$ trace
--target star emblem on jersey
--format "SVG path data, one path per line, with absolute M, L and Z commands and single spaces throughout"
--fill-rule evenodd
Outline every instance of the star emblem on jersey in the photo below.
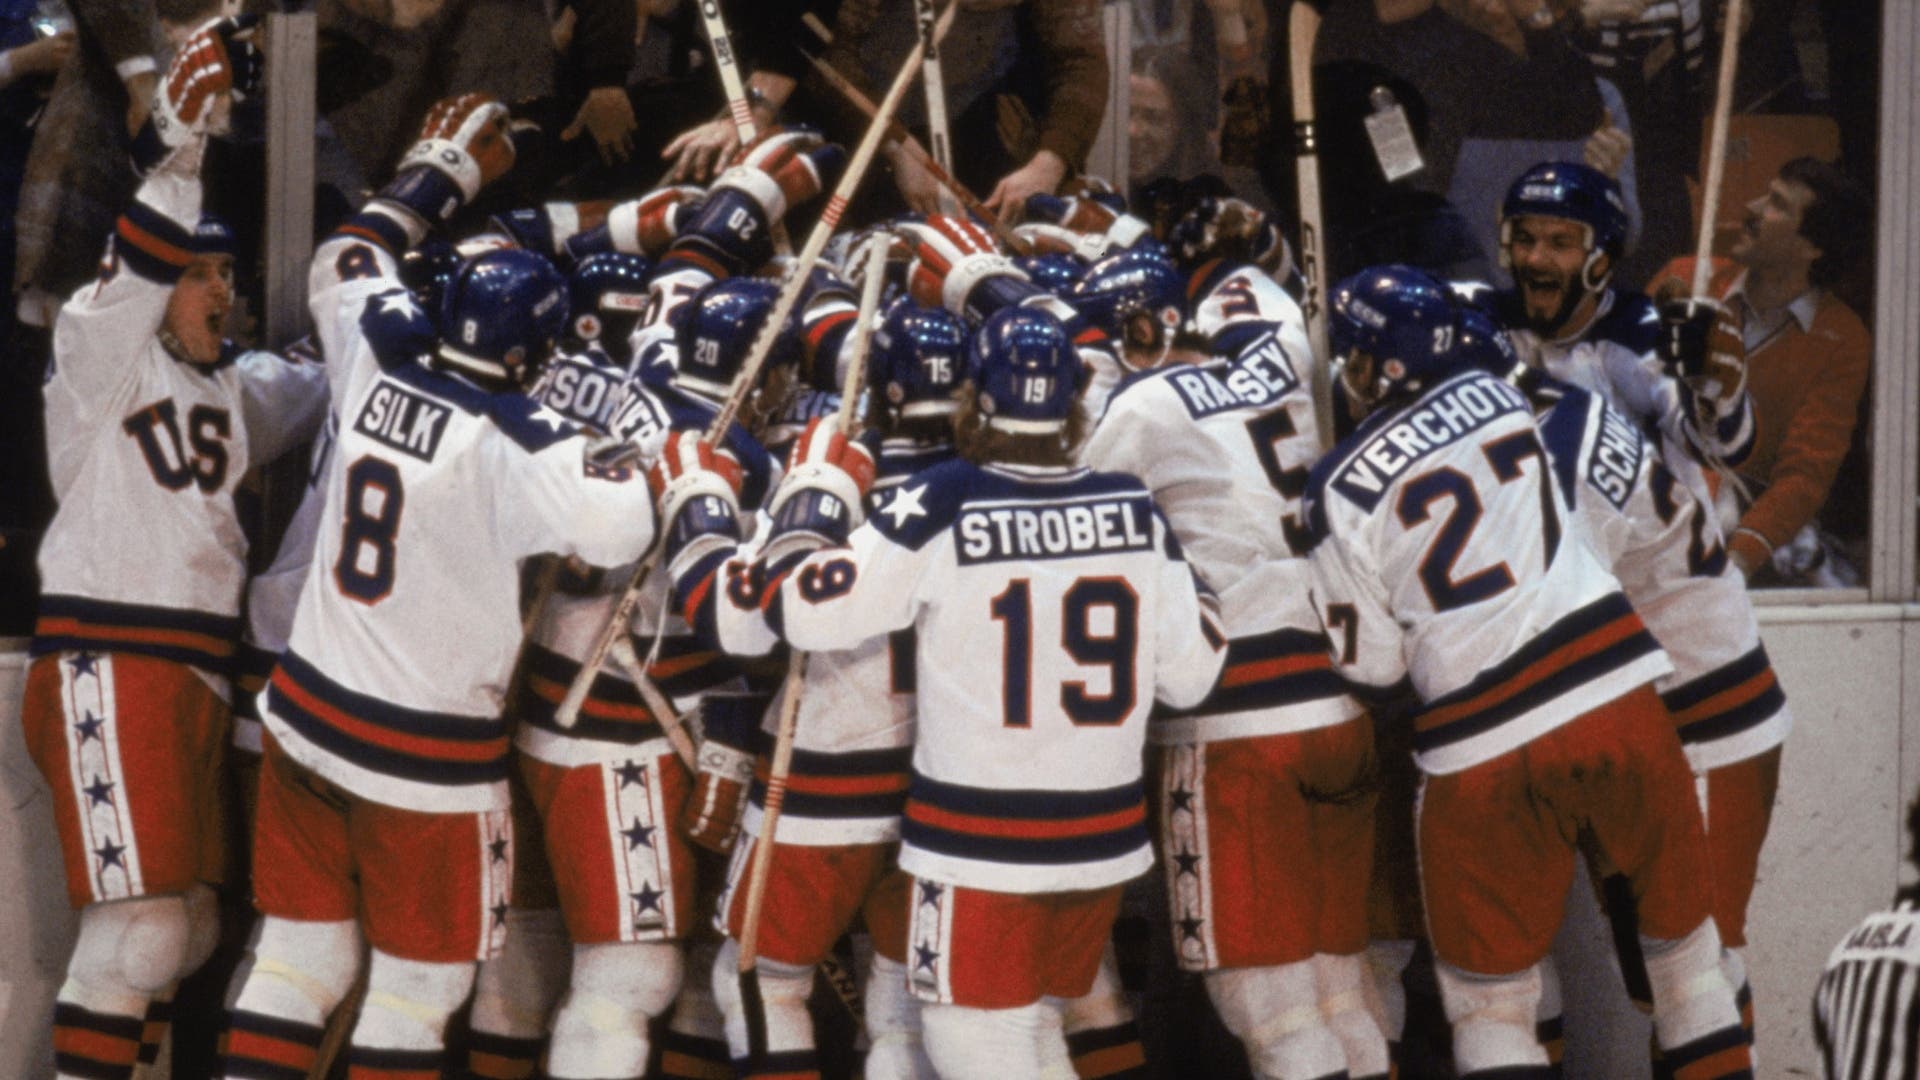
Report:
M 648 911 L 661 912 L 660 900 L 666 894 L 652 887 L 651 883 L 643 883 L 642 889 L 629 895 L 636 905 L 636 913 Z
M 923 484 L 914 487 L 903 487 L 898 490 L 891 501 L 880 512 L 890 517 L 895 528 L 900 528 L 913 517 L 925 516 L 927 512 L 921 501 L 929 485 Z
M 410 318 L 418 317 L 424 314 L 409 292 L 402 290 L 396 290 L 380 296 L 381 313 L 397 313 Z
M 84 719 L 75 725 L 80 737 L 80 742 L 84 743 L 92 739 L 102 739 L 100 732 L 104 725 L 104 719 L 93 716 L 90 712 L 85 714 Z
M 535 422 L 545 425 L 551 430 L 557 432 L 567 430 L 570 426 L 570 421 L 565 417 L 553 409 L 543 404 L 532 415 L 531 419 Z
M 105 781 L 103 776 L 95 775 L 92 784 L 82 790 L 88 797 L 90 806 L 109 805 L 113 802 L 112 791 L 116 785 Z
M 643 826 L 639 818 L 635 817 L 631 828 L 622 831 L 622 835 L 627 839 L 629 852 L 638 847 L 652 847 L 651 834 L 655 830 L 653 826 Z
M 619 781 L 619 787 L 623 789 L 630 785 L 645 785 L 644 767 L 631 759 L 619 765 L 615 770 L 615 774 Z
M 70 662 L 75 677 L 86 675 L 97 675 L 96 667 L 99 657 L 94 653 L 83 651 L 75 654 Z

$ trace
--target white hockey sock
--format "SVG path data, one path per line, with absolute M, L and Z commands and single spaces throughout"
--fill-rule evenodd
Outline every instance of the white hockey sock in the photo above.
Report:
M 555 1079 L 639 1077 L 644 1071 L 651 1046 L 648 1036 L 648 1021 L 670 1007 L 683 979 L 680 946 L 671 943 L 608 943 L 574 946 L 570 986 L 553 1020 L 546 1072 Z
M 1320 1006 L 1327 1025 L 1341 1043 L 1349 1076 L 1355 1080 L 1373 1077 L 1385 1077 L 1391 1069 L 1386 1040 L 1373 1011 L 1381 1006 L 1378 1000 L 1369 1002 L 1370 976 L 1365 953 L 1348 954 L 1316 954 L 1312 961 L 1320 995 Z
M 981 1009 L 948 1004 L 925 1003 L 922 1012 L 927 1053 L 942 1080 L 1007 1080 L 1014 1077 L 1037 1077 L 1043 1080 L 1072 1080 L 1070 1064 L 1063 1075 L 1058 1066 L 1065 1056 L 1063 1044 L 1058 1051 L 1042 1047 L 1043 1039 L 1061 1040 L 1056 1008 L 1044 1000 L 1022 1007 L 1006 1009 Z
M 568 983 L 572 949 L 559 911 L 554 908 L 507 910 L 506 931 L 501 953 L 479 965 L 469 1020 L 471 1054 L 536 1065 L 552 1014 Z
M 1379 939 L 1370 941 L 1366 953 L 1366 961 L 1380 1001 L 1382 1033 L 1389 1043 L 1398 1044 L 1404 1036 L 1408 999 L 1402 979 L 1416 950 L 1416 942 L 1409 939 Z
M 934 1080 L 935 1072 L 924 1046 L 920 1003 L 910 992 L 906 964 L 886 958 L 877 951 L 873 954 L 865 996 L 865 1017 L 870 1046 L 865 1065 L 866 1080 Z
M 1319 991 L 1311 960 L 1269 967 L 1215 970 L 1205 974 L 1207 989 L 1225 1026 L 1244 1044 L 1254 1074 L 1264 1080 L 1311 1080 L 1341 1073 L 1346 1067 L 1343 1047 L 1322 1016 Z
M 1454 1054 L 1458 1073 L 1463 1077 L 1497 1069 L 1548 1065 L 1547 1054 L 1535 1037 L 1535 1016 L 1540 990 L 1540 974 L 1537 966 L 1509 975 L 1491 976 L 1466 972 L 1436 958 L 1435 967 L 1446 1013 L 1454 1034 Z
M 754 1063 L 756 1069 L 770 1071 L 805 1071 L 817 1067 L 813 1027 L 806 1003 L 813 984 L 813 969 L 759 957 L 755 964 L 765 1022 L 767 1060 Z M 748 1025 L 738 972 L 739 952 L 737 943 L 729 938 L 719 948 L 711 973 L 713 995 L 725 1019 L 729 1052 L 735 1062 L 745 1062 L 749 1055 Z
M 1653 995 L 1655 1033 L 1666 1064 L 1680 1080 L 1721 1074 L 1710 1062 L 1720 1062 L 1738 1046 L 1736 1057 L 1750 1065 L 1750 1054 L 1745 1051 L 1746 1036 L 1734 998 L 1721 969 L 1721 951 L 1717 927 L 1710 918 L 1681 939 L 1640 938 Z

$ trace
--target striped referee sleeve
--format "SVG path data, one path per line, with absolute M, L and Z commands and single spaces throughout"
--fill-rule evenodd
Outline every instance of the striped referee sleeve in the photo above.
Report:
M 1920 944 L 1920 910 L 1913 900 L 1903 900 L 1891 911 L 1870 916 L 1834 949 L 1822 974 L 1814 998 L 1814 1027 L 1824 1075 L 1829 1080 L 1899 1080 L 1920 1077 Z

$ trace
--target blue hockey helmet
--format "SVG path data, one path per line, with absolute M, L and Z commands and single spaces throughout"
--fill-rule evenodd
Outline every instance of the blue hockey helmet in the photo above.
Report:
M 1067 297 L 1071 306 L 1090 322 L 1134 348 L 1164 348 L 1185 322 L 1186 280 L 1158 244 L 1135 247 L 1109 255 L 1090 265 Z
M 1463 305 L 1458 309 L 1455 346 L 1458 354 L 1455 367 L 1477 366 L 1504 378 L 1523 362 L 1505 331 L 1489 313 L 1471 306 Z
M 428 239 L 405 253 L 400 260 L 399 277 L 425 311 L 438 318 L 446 286 L 460 268 L 462 258 L 450 242 L 437 239 Z
M 606 252 L 588 256 L 575 266 L 569 280 L 571 307 L 570 335 L 582 342 L 597 344 L 610 355 L 623 358 L 628 350 L 627 339 L 645 311 L 648 297 L 647 281 L 653 265 L 642 255 Z
M 554 343 L 567 326 L 569 310 L 567 282 L 548 259 L 523 249 L 497 249 L 464 261 L 446 284 L 440 310 L 441 345 L 437 356 L 443 363 L 487 382 L 527 386 L 549 357 Z
M 1590 292 L 1600 290 L 1623 253 L 1630 224 L 1625 201 L 1617 181 L 1583 163 L 1547 162 L 1530 167 L 1510 186 L 1502 203 L 1500 217 L 1499 258 L 1503 268 L 1509 267 L 1513 222 L 1520 217 L 1546 217 L 1573 221 L 1585 227 L 1588 253 L 1582 268 L 1581 285 Z M 1603 255 L 1609 260 L 1606 272 L 1597 272 L 1597 264 Z
M 238 246 L 234 230 L 224 218 L 212 212 L 203 212 L 197 222 L 192 239 L 192 250 L 196 255 L 238 257 Z
M 775 283 L 755 278 L 736 277 L 714 282 L 701 289 L 679 312 L 675 329 L 678 356 L 671 384 L 700 396 L 718 400 L 726 397 L 760 330 L 774 306 L 780 288 Z M 801 349 L 797 318 L 790 315 L 760 373 L 801 361 Z
M 1053 252 L 1020 256 L 1014 259 L 1015 265 L 1026 273 L 1033 283 L 1048 291 L 1064 297 L 1079 280 L 1087 265 L 1078 258 L 1065 253 Z
M 1421 270 L 1398 263 L 1367 268 L 1336 284 L 1329 297 L 1329 334 L 1333 354 L 1341 362 L 1348 391 L 1362 403 L 1371 405 L 1399 393 L 1415 393 L 1457 369 L 1460 361 L 1456 349 L 1459 308 L 1445 285 Z
M 967 377 L 968 332 L 964 321 L 943 309 L 925 307 L 904 296 L 895 302 L 872 337 L 869 372 L 870 386 L 891 415 L 900 420 L 952 414 L 958 406 L 954 394 Z
M 1015 306 L 996 311 L 985 320 L 973 338 L 969 354 L 969 377 L 974 385 L 977 406 L 988 427 L 1016 434 L 1046 434 L 1060 431 L 1066 423 L 1077 396 L 1081 363 L 1059 319 L 1041 309 Z

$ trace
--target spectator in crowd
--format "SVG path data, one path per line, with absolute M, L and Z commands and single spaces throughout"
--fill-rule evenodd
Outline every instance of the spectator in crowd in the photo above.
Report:
M 1915 933 L 1920 917 L 1920 887 L 1908 885 L 1897 891 L 1892 909 L 1869 916 L 1834 948 L 1816 987 L 1813 1003 L 1814 1033 L 1824 1080 L 1875 1080 L 1909 1075 L 1919 1002 L 1909 989 L 1920 970 L 1920 934 Z M 1911 850 L 1909 866 L 1920 862 L 1920 798 L 1909 806 L 1906 826 Z M 1896 1065 L 1895 1048 L 1906 1046 L 1906 1066 Z
M 1729 305 L 1740 322 L 1748 356 L 1748 391 L 1755 405 L 1756 436 L 1753 451 L 1739 469 L 1753 496 L 1743 501 L 1728 540 L 1729 554 L 1751 579 L 1789 544 L 1802 551 L 1785 577 L 1804 567 L 1806 542 L 1794 543 L 1825 502 L 1849 446 L 1871 366 L 1871 335 L 1856 313 L 1828 290 L 1871 243 L 1871 208 L 1861 187 L 1834 165 L 1803 157 L 1786 163 L 1765 193 L 1748 204 L 1743 225 L 1725 260 L 1716 260 L 1709 291 Z M 1671 262 L 1660 278 L 1692 281 L 1693 259 Z
M 1109 71 L 1099 3 L 1093 0 L 958 0 L 961 8 L 941 49 L 956 176 L 1009 224 L 1016 222 L 1030 195 L 1053 192 L 1086 162 L 1107 103 Z M 829 60 L 867 89 L 889 83 L 916 38 L 910 3 L 875 0 L 845 0 L 837 16 Z M 898 193 L 909 209 L 938 212 L 939 187 L 928 173 L 896 145 L 886 151 Z M 925 135 L 924 97 L 911 93 L 901 107 L 902 123 Z
M 29 634 L 32 624 L 33 536 L 50 511 L 41 459 L 39 396 L 40 353 L 31 347 L 14 348 L 14 309 L 9 295 L 0 304 L 0 430 L 5 433 L 0 449 L 0 616 L 0 636 Z M 70 27 L 44 34 L 36 26 L 36 5 L 30 0 L 0 0 L 0 282 L 12 282 L 15 250 L 14 217 L 33 132 L 57 72 L 76 51 L 75 36 Z
M 1185 53 L 1167 45 L 1134 49 L 1131 69 L 1129 111 L 1129 190 L 1132 202 L 1146 183 L 1163 178 L 1182 180 L 1220 168 L 1209 146 L 1207 128 L 1200 123 L 1194 107 L 1203 97 L 1199 75 Z

